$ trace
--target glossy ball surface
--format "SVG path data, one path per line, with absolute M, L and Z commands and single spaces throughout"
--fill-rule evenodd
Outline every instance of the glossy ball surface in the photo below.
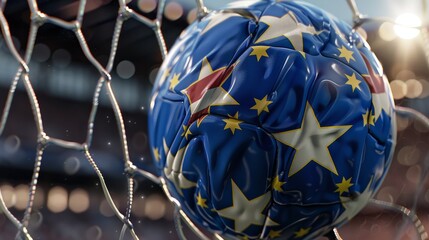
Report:
M 179 202 L 183 210 L 193 222 L 228 239 L 311 239 L 347 222 L 363 208 L 379 187 L 391 162 L 395 141 L 396 129 L 390 87 L 383 75 L 381 66 L 364 39 L 349 26 L 323 11 L 306 3 L 290 1 L 245 1 L 232 4 L 227 9 L 211 13 L 190 25 L 181 35 L 170 51 L 160 70 L 153 91 L 149 119 L 150 142 L 155 163 L 166 183 L 169 194 Z

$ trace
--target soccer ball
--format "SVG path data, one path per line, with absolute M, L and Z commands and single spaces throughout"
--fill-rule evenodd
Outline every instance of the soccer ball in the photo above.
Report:
M 170 195 L 193 222 L 228 239 L 311 239 L 324 234 L 347 222 L 363 208 L 379 187 L 390 165 L 396 138 L 396 128 L 390 87 L 383 75 L 381 66 L 364 39 L 349 26 L 314 6 L 300 1 L 238 1 L 222 11 L 212 12 L 189 26 L 181 35 L 172 48 L 161 68 L 154 86 L 149 117 L 150 142 L 155 163 Z

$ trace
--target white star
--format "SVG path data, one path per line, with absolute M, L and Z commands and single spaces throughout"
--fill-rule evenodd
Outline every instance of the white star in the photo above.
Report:
M 316 31 L 314 27 L 305 25 L 301 23 L 297 20 L 295 15 L 291 11 L 280 18 L 272 16 L 264 16 L 259 20 L 269 26 L 265 32 L 257 39 L 255 43 L 259 43 L 268 40 L 276 38 L 282 36 L 286 37 L 290 41 L 294 48 L 294 49 L 303 52 L 304 50 L 302 33 L 317 34 L 321 31 Z
M 365 55 L 361 54 L 368 68 L 369 74 L 361 74 L 367 83 L 370 88 L 372 95 L 372 102 L 374 107 L 374 111 L 375 123 L 383 110 L 390 117 L 392 116 L 393 112 L 394 100 L 393 102 L 392 96 L 387 92 L 390 92 L 390 88 L 388 82 L 385 75 L 380 75 L 375 72 L 369 61 Z
M 240 17 L 242 16 L 236 13 L 218 13 L 211 17 L 210 22 L 206 25 L 204 29 L 201 33 L 201 35 L 205 34 L 207 32 L 211 29 L 220 24 L 226 20 L 232 17 Z
M 392 104 L 388 95 L 385 91 L 384 93 L 376 93 L 372 94 L 372 100 L 374 108 L 374 112 L 375 120 L 376 122 L 377 120 L 381 114 L 382 110 L 384 110 L 387 115 L 390 116 L 392 115 Z
M 271 198 L 271 194 L 272 193 L 268 192 L 262 195 L 251 200 L 248 199 L 236 184 L 233 180 L 231 180 L 232 186 L 232 206 L 217 211 L 220 216 L 233 220 L 235 224 L 234 227 L 234 231 L 238 233 L 242 232 L 252 224 L 262 226 L 266 218 L 266 217 L 262 212 L 265 208 L 269 202 Z M 270 226 L 279 225 L 272 220 L 265 222 L 265 225 Z
M 197 81 L 202 79 L 210 75 L 214 72 L 210 63 L 207 58 L 206 56 L 202 61 L 202 66 L 200 71 L 199 76 Z M 221 69 L 223 69 L 222 67 Z M 220 70 L 219 68 L 218 70 Z
M 354 199 L 350 199 L 349 197 L 341 197 L 340 195 L 340 199 L 344 208 L 344 211 L 335 222 L 334 225 L 339 225 L 351 219 L 352 218 L 362 210 L 366 205 L 371 197 L 372 193 L 372 191 L 370 187 L 372 184 L 372 179 L 371 179 L 366 188 L 361 194 Z
M 307 103 L 301 126 L 301 128 L 283 132 L 275 133 L 274 136 L 278 141 L 295 149 L 295 154 L 292 161 L 288 176 L 290 177 L 301 170 L 309 163 L 313 161 L 335 174 L 338 175 L 337 171 L 329 150 L 328 147 L 352 127 L 351 125 L 335 126 L 329 126 L 321 127 L 319 122 L 315 115 L 314 111 L 309 103 Z
M 167 179 L 169 179 L 174 185 L 177 191 L 180 195 L 183 195 L 182 189 L 184 189 L 191 188 L 196 186 L 196 183 L 189 180 L 183 175 L 183 164 L 185 149 L 186 147 L 179 149 L 175 156 L 172 155 L 171 151 L 168 152 L 166 165 L 164 169 L 164 173 Z
M 374 112 L 375 120 L 376 122 L 377 120 L 381 114 L 382 110 L 389 116 L 392 116 L 393 112 L 393 107 L 392 109 L 393 104 L 393 100 L 389 94 L 385 91 L 386 92 L 380 93 L 372 93 L 372 100 L 374 108 Z M 387 80 L 386 80 L 384 81 L 383 81 L 386 90 L 390 87 L 387 85 Z

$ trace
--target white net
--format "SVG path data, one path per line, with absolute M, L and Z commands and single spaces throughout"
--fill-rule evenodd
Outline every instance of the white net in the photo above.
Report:
M 28 196 L 23 216 L 20 220 L 10 212 L 0 190 L 0 210 L 17 229 L 16 239 L 33 239 L 28 229 L 34 207 L 35 198 L 44 155 L 46 149 L 54 146 L 66 149 L 83 152 L 85 157 L 95 172 L 98 178 L 108 205 L 113 211 L 114 215 L 124 224 L 118 235 L 119 239 L 123 239 L 127 233 L 134 239 L 139 239 L 130 220 L 133 203 L 133 197 L 135 189 L 135 175 L 141 175 L 155 183 L 161 185 L 162 180 L 150 173 L 136 167 L 130 159 L 129 147 L 124 119 L 113 88 L 111 72 L 115 62 L 122 29 L 127 20 L 132 19 L 141 24 L 147 26 L 153 30 L 163 59 L 167 53 L 167 48 L 161 28 L 166 0 L 160 0 L 153 20 L 140 14 L 128 6 L 130 1 L 118 0 L 118 8 L 110 46 L 110 51 L 105 65 L 95 58 L 87 42 L 87 38 L 82 29 L 86 9 L 88 4 L 86 0 L 79 0 L 74 20 L 66 20 L 49 15 L 40 10 L 36 0 L 28 0 L 27 4 L 30 12 L 30 28 L 24 53 L 22 55 L 18 49 L 9 28 L 10 23 L 3 13 L 7 5 L 6 0 L 1 1 L 0 24 L 4 41 L 8 49 L 19 66 L 9 86 L 9 90 L 1 116 L 0 123 L 0 137 L 4 137 L 5 129 L 8 121 L 15 121 L 9 117 L 12 110 L 12 104 L 18 84 L 21 82 L 28 97 L 37 133 L 37 146 L 33 172 L 28 191 Z M 100 74 L 92 95 L 92 105 L 86 127 L 86 136 L 84 142 L 76 142 L 50 136 L 49 132 L 45 131 L 44 119 L 38 99 L 39 92 L 35 91 L 32 70 L 30 63 L 39 33 L 39 28 L 45 25 L 53 25 L 71 32 L 78 43 L 85 57 L 93 67 Z M 109 104 L 114 114 L 122 156 L 124 163 L 123 167 L 127 184 L 127 199 L 123 213 L 119 209 L 113 200 L 102 173 L 94 159 L 91 148 L 93 140 L 95 122 L 101 97 L 103 93 L 107 94 Z M 416 191 L 413 199 L 415 203 L 409 209 L 392 203 L 376 200 L 371 201 L 376 205 L 381 206 L 389 211 L 395 211 L 408 218 L 416 230 L 418 239 L 428 239 L 422 223 L 415 213 L 417 208 L 417 201 L 425 192 L 424 182 L 425 182 L 428 165 L 423 163 L 419 180 L 420 186 Z M 209 239 L 197 228 L 190 221 L 177 205 L 175 213 L 177 235 L 178 239 L 186 239 L 185 234 L 182 229 L 181 217 L 200 239 Z M 386 19 L 364 18 L 353 0 L 347 0 L 353 15 L 353 19 L 356 27 L 372 21 L 391 21 Z M 429 127 L 429 122 L 425 116 L 413 110 L 397 107 L 397 113 L 407 118 L 413 118 Z M 204 16 L 207 12 L 202 0 L 195 0 L 198 17 Z M 427 59 L 429 59 L 429 43 L 426 29 L 422 28 L 422 33 Z M 330 237 L 340 239 L 339 233 L 335 231 Z M 95 79 L 88 79 L 89 82 Z M 214 236 L 220 239 L 220 236 Z
M 48 145 L 55 145 L 60 147 L 84 152 L 86 158 L 92 166 L 100 181 L 104 193 L 108 203 L 116 215 L 124 224 L 120 237 L 122 239 L 127 228 L 134 239 L 138 239 L 129 220 L 133 201 L 133 176 L 136 171 L 158 184 L 160 180 L 150 173 L 137 169 L 130 160 L 124 122 L 121 111 L 111 85 L 111 72 L 114 62 L 122 26 L 127 19 L 133 18 L 153 29 L 158 40 L 162 55 L 166 56 L 166 48 L 164 38 L 161 32 L 161 25 L 165 1 L 160 1 L 157 15 L 155 20 L 151 20 L 128 8 L 125 0 L 119 1 L 119 9 L 112 40 L 108 62 L 106 66 L 102 66 L 98 60 L 92 54 L 82 30 L 82 24 L 87 3 L 85 0 L 80 1 L 75 20 L 68 21 L 48 15 L 39 10 L 36 0 L 29 0 L 28 4 L 31 14 L 31 25 L 24 57 L 21 56 L 15 46 L 9 28 L 9 24 L 3 12 L 7 2 L 1 1 L 0 22 L 3 35 L 8 48 L 20 65 L 12 82 L 0 123 L 0 135 L 2 135 L 7 122 L 12 102 L 18 82 L 22 81 L 28 94 L 33 115 L 37 130 L 37 148 L 33 175 L 30 183 L 28 200 L 24 215 L 21 221 L 11 214 L 6 205 L 0 192 L 0 209 L 19 230 L 16 238 L 32 239 L 27 229 L 32 211 L 44 152 Z M 38 99 L 33 87 L 29 65 L 32 55 L 39 28 L 45 24 L 51 24 L 72 31 L 75 35 L 85 56 L 100 74 L 96 89 L 94 90 L 92 110 L 88 120 L 86 141 L 82 143 L 73 142 L 51 137 L 45 131 Z M 128 194 L 127 206 L 124 214 L 120 213 L 112 199 L 102 174 L 94 160 L 90 151 L 93 135 L 94 122 L 97 112 L 101 90 L 103 86 L 109 98 L 111 106 L 114 112 L 119 134 L 128 186 Z

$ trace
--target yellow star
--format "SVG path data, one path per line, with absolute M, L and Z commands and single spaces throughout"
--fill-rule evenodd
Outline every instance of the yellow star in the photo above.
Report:
M 201 193 L 199 193 L 197 197 L 197 205 L 203 208 L 208 208 L 207 204 L 206 203 L 207 199 L 202 198 Z
M 164 71 L 164 72 L 162 76 L 163 79 L 167 78 L 170 74 L 171 68 L 172 67 L 168 68 Z
M 153 153 L 156 161 L 159 161 L 160 157 L 159 150 L 158 148 L 153 148 Z
M 362 115 L 363 119 L 363 124 L 364 126 L 368 125 L 372 125 L 375 126 L 375 118 L 374 114 L 371 114 L 368 109 L 365 114 Z
M 355 73 L 354 73 L 350 76 L 346 74 L 345 76 L 349 80 L 345 83 L 351 86 L 352 88 L 352 92 L 353 90 L 353 93 L 356 88 L 360 90 L 361 90 L 359 84 L 362 82 L 356 78 Z
M 230 116 L 228 113 L 229 118 L 228 119 L 224 119 L 222 120 L 226 123 L 224 129 L 225 130 L 230 129 L 233 135 L 234 133 L 235 135 L 235 130 L 238 129 L 238 130 L 242 130 L 239 124 L 243 122 L 243 121 L 238 120 L 238 112 L 235 112 L 237 113 L 233 116 Z
M 249 56 L 256 56 L 258 63 L 261 58 L 262 57 L 266 57 L 268 58 L 269 56 L 267 52 L 267 50 L 271 47 L 267 46 L 255 46 L 251 48 L 253 49 Z
M 300 238 L 308 234 L 311 228 L 310 227 L 308 228 L 299 228 L 301 229 L 297 232 L 293 232 L 295 233 L 295 238 Z
M 269 105 L 273 102 L 267 100 L 267 94 L 264 98 L 260 99 L 254 98 L 255 103 L 256 104 L 249 109 L 257 110 L 259 116 L 262 111 L 269 112 L 268 104 Z
M 278 191 L 279 192 L 283 192 L 282 185 L 283 185 L 287 182 L 282 182 L 279 180 L 279 176 L 277 175 L 274 179 L 272 185 L 274 190 Z
M 173 90 L 175 86 L 179 83 L 179 80 L 180 74 L 174 74 L 172 80 L 171 78 L 169 89 L 172 90 Z
M 349 188 L 355 184 L 350 183 L 352 178 L 347 179 L 347 181 L 343 176 L 341 183 L 336 184 L 337 188 L 338 187 L 336 191 L 334 192 L 339 192 L 340 195 L 345 192 L 349 192 Z
M 340 53 L 339 57 L 345 58 L 348 63 L 351 61 L 349 60 L 355 60 L 353 56 L 353 54 L 354 52 L 349 50 L 344 46 L 340 47 L 342 48 L 336 48 L 338 49 Z
M 281 232 L 283 231 L 280 230 L 278 231 L 270 230 L 269 235 L 268 233 L 270 239 L 271 238 L 276 238 L 281 236 Z
M 365 190 L 352 199 L 349 197 L 344 197 L 340 196 L 340 200 L 344 209 L 344 210 L 334 223 L 333 226 L 341 225 L 342 224 L 351 219 L 356 215 L 365 207 L 369 200 L 372 196 L 373 193 L 372 188 L 373 179 L 371 177 L 371 179 L 367 186 Z
M 192 135 L 192 132 L 184 125 L 182 125 L 183 131 L 184 132 L 180 135 L 183 136 L 187 139 L 186 140 L 188 139 L 188 135 Z

